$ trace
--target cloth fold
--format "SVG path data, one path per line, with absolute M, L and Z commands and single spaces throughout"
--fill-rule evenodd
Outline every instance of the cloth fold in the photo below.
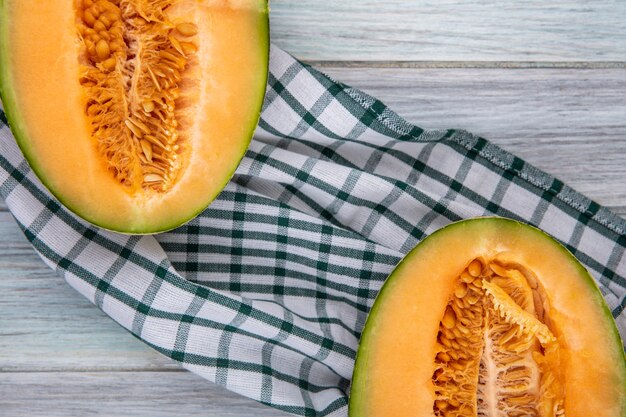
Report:
M 188 224 L 170 232 L 154 236 L 127 236 L 100 230 L 72 215 L 42 187 L 25 162 L 0 112 L 0 193 L 29 241 L 49 266 L 59 272 L 67 282 L 135 336 L 204 378 L 283 411 L 306 416 L 346 416 L 349 385 L 360 332 L 378 290 L 399 260 L 424 237 L 450 222 L 474 216 L 495 215 L 513 218 L 538 226 L 565 244 L 596 278 L 624 338 L 626 334 L 626 221 L 550 176 L 483 139 L 460 130 L 423 130 L 403 120 L 378 100 L 330 78 L 300 62 L 278 48 L 272 46 L 268 87 L 259 127 L 247 153 L 231 182 L 207 210 Z

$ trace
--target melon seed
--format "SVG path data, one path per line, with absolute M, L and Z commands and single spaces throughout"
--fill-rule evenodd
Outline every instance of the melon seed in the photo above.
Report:
M 93 28 L 94 30 L 98 32 L 105 32 L 107 29 L 105 25 L 101 20 L 98 20 L 94 23 Z
M 464 283 L 464 282 L 460 282 L 455 289 L 455 296 L 458 298 L 462 298 L 467 294 L 468 290 L 467 284 Z
M 185 55 L 189 55 L 194 53 L 197 52 L 197 48 L 195 44 L 188 42 L 180 42 L 180 44 L 182 48 Z
M 506 276 L 506 269 L 502 266 L 494 262 L 489 263 L 489 267 L 492 271 L 498 275 L 503 277 Z
M 162 149 L 167 151 L 167 145 L 165 145 L 165 142 L 160 141 L 158 138 L 152 135 L 146 135 L 145 134 L 144 139 L 148 140 L 151 144 L 156 146 Z
M 142 104 L 143 109 L 146 113 L 150 113 L 155 109 L 155 105 L 153 101 L 151 100 L 144 100 Z
M 168 39 L 174 48 L 184 57 L 186 57 L 186 55 L 181 44 L 180 43 L 176 38 L 170 35 L 169 37 L 168 35 Z
M 441 321 L 445 328 L 450 329 L 454 328 L 456 323 L 456 317 L 454 312 L 451 308 L 447 307 L 443 317 Z
M 193 36 L 197 34 L 197 26 L 193 23 L 181 23 L 176 26 L 176 30 L 183 36 L 188 37 Z
M 142 122 L 141 121 L 134 118 L 127 119 L 140 129 L 144 134 L 148 134 L 150 133 L 150 129 Z
M 116 59 L 114 58 L 108 58 L 110 59 L 106 59 L 103 63 L 104 68 L 109 71 L 112 71 L 116 66 Z
M 531 288 L 531 289 L 536 290 L 538 287 L 538 280 L 535 274 L 531 271 L 525 269 L 521 271 L 528 283 Z
M 110 49 L 108 44 L 105 40 L 101 39 L 96 45 L 96 51 L 97 55 L 100 60 L 104 60 L 108 58 L 110 54 Z
M 477 303 L 480 298 L 480 295 L 475 293 L 472 293 L 463 299 L 465 300 L 471 305 L 473 305 Z
M 153 153 L 151 144 L 149 142 L 145 140 L 141 140 L 140 143 L 143 152 L 145 156 L 149 162 L 152 162 L 153 157 Z
M 83 17 L 84 22 L 90 27 L 94 27 L 93 26 L 96 21 L 92 13 L 88 10 L 84 12 Z
M 104 26 L 107 30 L 111 28 L 113 22 L 109 18 L 107 15 L 103 15 L 99 17 L 99 20 Z
M 143 136 L 143 132 L 136 126 L 127 119 L 123 121 L 125 122 L 124 123 L 129 130 L 136 136 L 139 138 L 140 138 Z
M 457 400 L 453 398 L 450 398 L 449 400 L 449 404 L 454 407 L 458 407 L 460 406 L 460 402 Z
M 439 340 L 442 345 L 448 348 L 452 347 L 451 341 L 444 336 L 443 335 L 439 335 Z
M 448 408 L 449 405 L 448 402 L 440 400 L 436 400 L 435 402 L 435 406 L 440 410 L 444 410 Z
M 163 181 L 163 177 L 157 174 L 148 174 L 144 176 L 144 181 L 149 183 L 152 182 L 159 182 Z
M 459 279 L 465 283 L 472 283 L 475 278 L 466 271 L 464 271 L 461 275 Z
M 482 264 L 478 259 L 474 259 L 469 265 L 468 267 L 468 271 L 471 276 L 475 278 L 479 276 L 482 270 Z
M 538 318 L 542 321 L 544 320 L 544 301 L 542 297 L 539 292 L 540 291 L 533 290 L 533 302 L 535 310 L 536 313 Z
M 454 360 L 459 360 L 460 356 L 456 351 L 452 350 L 451 350 L 447 352 L 450 357 Z
M 511 327 L 507 332 L 500 337 L 499 343 L 500 345 L 504 345 L 508 342 L 516 335 L 518 330 L 517 327 Z
M 147 70 L 155 86 L 159 92 L 162 90 L 158 80 L 156 76 L 149 66 L 148 65 Z

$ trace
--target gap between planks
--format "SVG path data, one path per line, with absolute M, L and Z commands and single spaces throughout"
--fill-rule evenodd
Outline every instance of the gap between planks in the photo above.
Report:
M 60 373 L 71 374 L 82 374 L 105 373 L 189 373 L 189 371 L 179 365 L 179 367 L 156 367 L 152 368 L 138 367 L 131 367 L 123 368 L 113 367 L 109 368 L 105 367 L 93 367 L 71 368 L 40 368 L 14 369 L 10 368 L 6 369 L 0 368 L 0 374 L 56 374 Z
M 425 60 L 405 61 L 366 61 L 314 60 L 304 60 L 306 64 L 319 68 L 352 68 L 356 69 L 379 68 L 395 68 L 402 69 L 406 68 L 425 69 L 433 68 L 450 69 L 464 68 L 475 69 L 626 69 L 626 61 L 600 61 L 596 62 L 582 61 L 572 61 L 568 62 L 554 61 L 429 61 Z

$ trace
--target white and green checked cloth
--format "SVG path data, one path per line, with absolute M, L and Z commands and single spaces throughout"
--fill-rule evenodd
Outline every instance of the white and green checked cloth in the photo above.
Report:
M 135 336 L 192 371 L 231 390 L 292 414 L 311 416 L 345 416 L 351 375 L 360 332 L 379 288 L 402 256 L 430 233 L 452 221 L 475 216 L 498 215 L 522 220 L 544 229 L 567 246 L 596 278 L 624 337 L 626 333 L 626 221 L 544 173 L 477 136 L 458 130 L 425 131 L 403 120 L 375 98 L 333 80 L 273 47 L 268 88 L 261 121 L 252 144 L 231 182 L 209 208 L 189 224 L 157 236 L 132 237 L 99 230 L 75 217 L 47 192 L 32 173 L 11 136 L 4 114 L 0 113 L 0 192 L 30 242 L 47 264 L 63 275 L 67 282 Z

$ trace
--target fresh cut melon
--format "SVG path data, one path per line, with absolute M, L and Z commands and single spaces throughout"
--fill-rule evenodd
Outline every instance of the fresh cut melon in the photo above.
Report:
M 515 221 L 499 218 L 480 218 L 454 223 L 430 235 L 405 257 L 385 283 L 368 317 L 358 350 L 350 396 L 350 417 L 471 417 L 626 417 L 626 366 L 624 348 L 610 311 L 590 274 L 560 243 L 538 229 Z
M 209 205 L 230 179 L 247 148 L 259 118 L 267 79 L 269 48 L 268 4 L 263 0 L 0 0 L 0 93 L 10 126 L 24 155 L 39 178 L 64 205 L 91 223 L 107 229 L 128 233 L 153 233 L 174 228 L 191 219 Z

